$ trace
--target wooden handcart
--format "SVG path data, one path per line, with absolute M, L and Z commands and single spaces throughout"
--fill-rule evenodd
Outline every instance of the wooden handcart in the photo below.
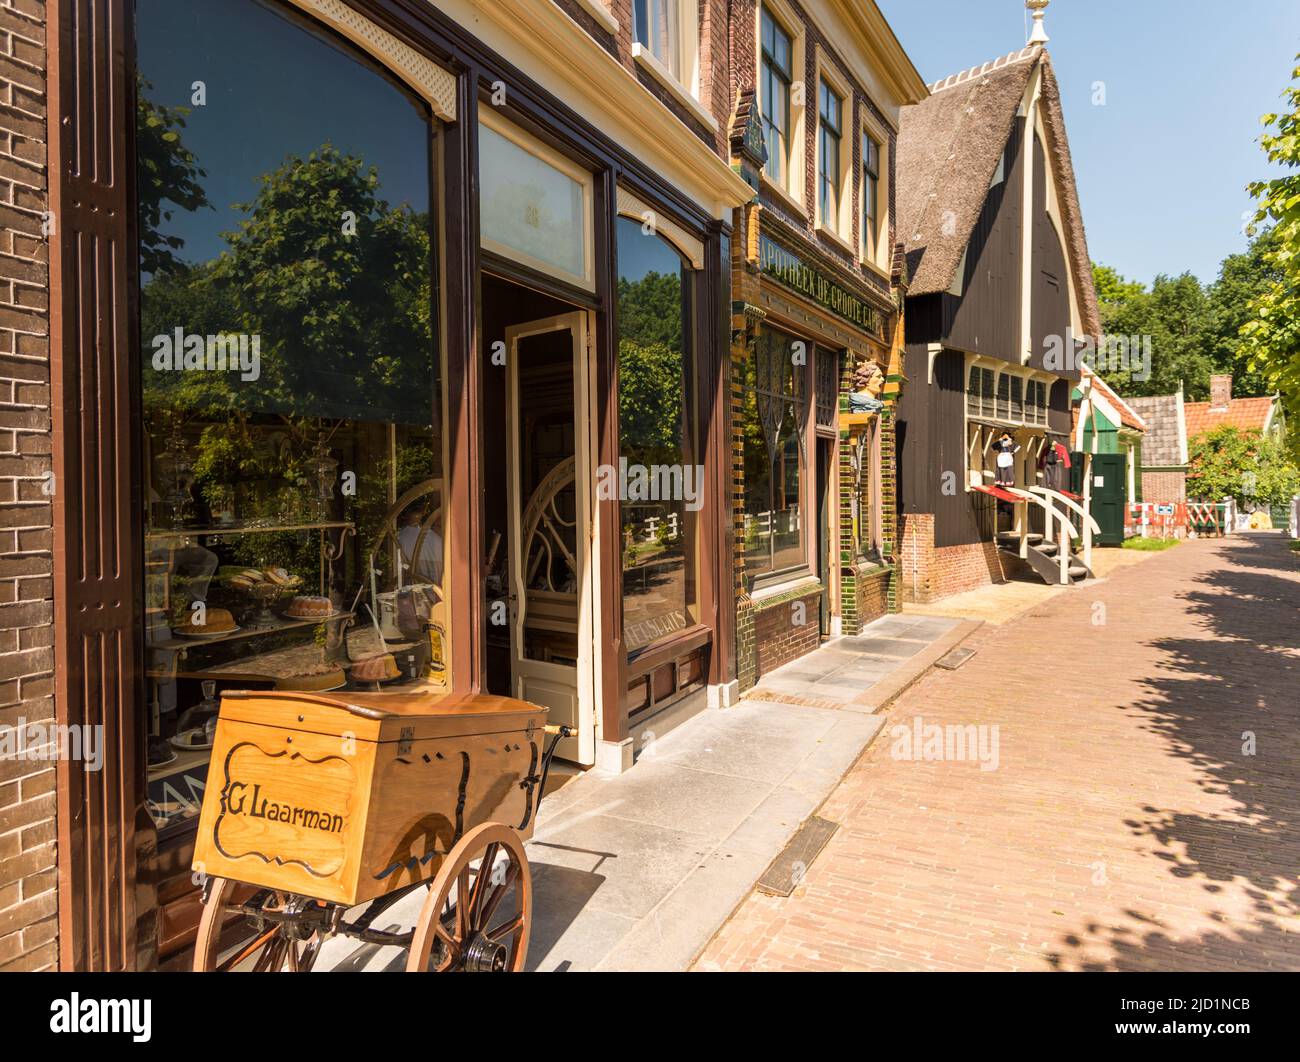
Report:
M 556 744 L 568 728 L 545 725 L 546 708 L 510 698 L 406 693 L 235 693 L 223 697 L 193 863 L 204 883 L 204 908 L 195 949 L 194 970 L 309 971 L 326 941 L 335 936 L 408 949 L 406 970 L 490 972 L 522 970 L 526 960 L 532 907 L 531 876 L 525 850 Z M 413 930 L 374 929 L 375 918 L 417 888 L 429 890 Z

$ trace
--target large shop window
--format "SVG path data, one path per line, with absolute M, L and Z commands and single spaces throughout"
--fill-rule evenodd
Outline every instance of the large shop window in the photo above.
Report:
M 744 452 L 744 531 L 746 570 L 751 577 L 794 569 L 807 563 L 801 500 L 806 464 L 804 436 L 807 416 L 805 383 L 807 348 L 803 342 L 775 329 L 763 327 L 744 366 L 741 420 Z
M 150 807 L 164 834 L 185 828 L 200 808 L 220 693 L 228 688 L 303 690 L 440 687 L 447 676 L 441 637 L 425 625 L 445 619 L 439 364 L 434 313 L 433 127 L 426 109 L 378 68 L 296 15 L 253 0 L 139 0 L 136 7 L 138 53 L 137 160 L 143 446 L 144 586 Z
M 626 649 L 632 653 L 689 625 L 695 619 L 694 550 L 698 513 L 703 503 L 703 467 L 695 463 L 691 426 L 689 271 L 678 254 L 659 236 L 647 233 L 640 222 L 620 217 L 617 227 L 620 456 L 623 624 Z

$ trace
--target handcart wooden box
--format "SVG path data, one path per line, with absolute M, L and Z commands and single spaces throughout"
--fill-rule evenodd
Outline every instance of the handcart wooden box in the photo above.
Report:
M 491 891 L 485 882 L 492 864 L 506 854 L 515 862 L 513 887 L 530 887 L 522 844 L 531 834 L 550 756 L 563 728 L 545 727 L 546 709 L 515 699 L 492 696 L 460 697 L 403 693 L 247 693 L 224 695 L 195 849 L 194 869 L 219 884 L 220 895 L 206 900 L 229 912 L 242 912 L 259 927 L 292 925 L 290 937 L 306 941 L 311 934 L 349 932 L 341 912 L 364 902 L 396 895 L 452 875 L 425 928 L 433 937 L 461 900 L 480 903 Z M 211 969 L 223 920 L 205 913 L 195 965 Z M 261 887 L 257 905 L 233 904 L 232 883 Z M 499 948 L 491 957 L 498 965 L 509 957 Z M 301 955 L 281 955 L 294 969 Z M 369 929 L 365 940 L 385 936 Z M 544 750 L 547 731 L 555 736 Z

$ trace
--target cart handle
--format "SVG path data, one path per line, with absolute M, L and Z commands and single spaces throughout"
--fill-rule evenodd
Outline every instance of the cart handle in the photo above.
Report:
M 565 738 L 573 736 L 577 733 L 574 728 L 561 724 L 545 724 L 543 727 L 543 732 L 548 735 L 553 735 Z

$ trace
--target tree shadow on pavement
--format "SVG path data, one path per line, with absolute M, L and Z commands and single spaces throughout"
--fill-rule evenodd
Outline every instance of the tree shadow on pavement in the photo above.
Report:
M 1105 961 L 1094 960 L 1095 948 L 1071 955 L 1086 944 L 1076 935 L 1066 936 L 1061 952 L 1047 956 L 1051 965 L 1095 970 L 1246 969 L 1300 969 L 1300 575 L 1284 536 L 1233 537 L 1222 545 L 1222 563 L 1204 573 L 1179 597 L 1207 632 L 1203 638 L 1156 638 L 1148 643 L 1163 657 L 1160 667 L 1142 683 L 1150 693 L 1126 710 L 1143 715 L 1143 728 L 1163 737 L 1173 754 L 1193 762 L 1201 789 L 1236 806 L 1224 814 L 1197 813 L 1146 805 L 1142 817 L 1124 820 L 1134 837 L 1154 840 L 1171 876 L 1195 880 L 1206 893 L 1205 918 L 1222 926 L 1187 938 L 1136 911 L 1128 911 L 1130 926 L 1088 925 L 1091 941 L 1104 941 L 1114 953 Z M 1230 891 L 1248 899 L 1249 920 L 1215 911 L 1214 898 Z

